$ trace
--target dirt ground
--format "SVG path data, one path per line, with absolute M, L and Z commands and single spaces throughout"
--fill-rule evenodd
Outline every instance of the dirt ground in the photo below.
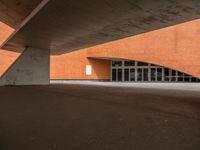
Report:
M 196 91 L 188 91 L 163 89 L 119 87 L 109 87 L 90 85 L 69 85 L 29 86 L 18 86 L 14 87 L 8 86 L 4 87 L 0 87 L 0 150 L 200 150 L 200 92 Z

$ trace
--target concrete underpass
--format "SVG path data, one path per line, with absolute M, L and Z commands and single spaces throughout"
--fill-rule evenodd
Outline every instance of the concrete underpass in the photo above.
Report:
M 0 0 L 0 150 L 200 150 L 200 0 L 158 0 L 154 1 L 144 0 L 35 0 L 28 1 L 21 0 Z

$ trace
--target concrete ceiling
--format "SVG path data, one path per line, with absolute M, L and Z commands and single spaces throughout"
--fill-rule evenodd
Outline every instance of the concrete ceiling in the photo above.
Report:
M 5 44 L 3 48 L 16 51 L 23 47 L 29 46 L 38 48 L 51 49 L 52 54 L 60 54 L 79 49 L 127 37 L 176 24 L 200 18 L 200 0 L 51 0 L 27 23 Z M 35 0 L 35 5 L 39 0 Z
M 38 5 L 41 1 L 42 0 L 33 0 L 29 1 L 25 0 L 0 0 L 0 21 L 1 21 L 13 28 L 16 29 L 22 22 Z

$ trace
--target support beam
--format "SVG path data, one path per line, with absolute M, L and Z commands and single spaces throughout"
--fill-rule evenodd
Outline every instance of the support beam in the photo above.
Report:
M 45 49 L 27 48 L 15 62 L 3 75 L 0 79 L 0 85 L 35 85 L 39 84 L 41 85 L 45 84 L 49 84 L 50 76 L 50 50 Z

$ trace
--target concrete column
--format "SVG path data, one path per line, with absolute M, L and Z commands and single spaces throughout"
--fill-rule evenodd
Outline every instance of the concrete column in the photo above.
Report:
M 173 70 L 169 69 L 169 82 L 172 82 L 172 71 Z
M 151 80 L 151 66 L 152 65 L 148 64 L 148 82 L 152 81 Z
M 159 81 L 157 79 L 157 68 L 155 68 L 155 82 Z
M 49 84 L 50 80 L 50 50 L 45 49 L 27 48 L 3 75 L 0 79 L 0 85 L 40 85 Z
M 137 76 L 138 63 L 139 62 L 135 61 L 135 82 L 139 81 L 137 79 L 138 74 Z
M 165 80 L 165 72 L 163 71 L 165 71 L 163 67 L 162 68 L 162 82 L 166 81 Z
M 176 82 L 178 82 L 178 71 L 176 71 Z

